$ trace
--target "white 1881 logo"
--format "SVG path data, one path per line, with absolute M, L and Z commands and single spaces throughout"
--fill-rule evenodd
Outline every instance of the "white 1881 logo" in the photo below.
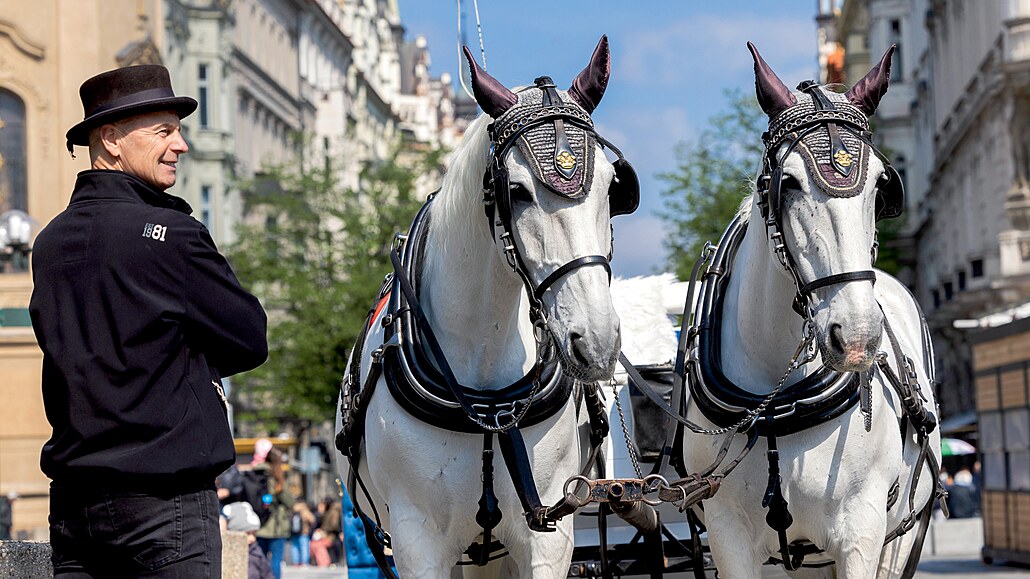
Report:
M 157 224 L 147 223 L 144 228 L 142 236 L 148 238 L 150 238 L 164 242 L 165 238 L 167 227 L 162 225 Z

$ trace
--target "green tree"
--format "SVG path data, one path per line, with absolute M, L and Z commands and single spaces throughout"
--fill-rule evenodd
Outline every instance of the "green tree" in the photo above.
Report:
M 319 168 L 306 168 L 302 164 L 271 166 L 241 187 L 245 197 L 246 224 L 240 227 L 238 240 L 229 253 L 239 279 L 260 298 L 269 316 L 269 360 L 262 366 L 239 377 L 236 392 L 245 391 L 251 403 L 239 407 L 240 417 L 268 421 L 299 419 L 325 420 L 332 413 L 351 348 L 385 276 L 391 269 L 389 253 L 395 234 L 406 229 L 423 200 L 415 188 L 420 176 L 439 170 L 442 151 L 420 151 L 401 147 L 382 162 L 369 164 L 361 173 L 359 191 L 342 187 L 330 160 Z
M 659 215 L 668 227 L 664 245 L 668 253 L 668 266 L 681 280 L 687 278 L 706 241 L 716 242 L 746 196 L 754 190 L 753 180 L 761 160 L 762 150 L 761 133 L 767 129 L 767 118 L 758 106 L 754 96 L 738 89 L 725 91 L 728 109 L 711 118 L 696 139 L 677 145 L 677 168 L 658 175 L 669 187 L 663 192 L 664 206 Z

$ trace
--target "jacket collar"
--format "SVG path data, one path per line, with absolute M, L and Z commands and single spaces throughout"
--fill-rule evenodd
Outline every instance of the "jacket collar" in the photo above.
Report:
M 140 202 L 153 206 L 173 209 L 188 215 L 192 213 L 192 208 L 186 201 L 179 197 L 158 191 L 139 178 L 123 171 L 94 169 L 83 171 L 78 174 L 74 190 L 71 199 L 72 203 L 83 201 L 103 199 L 110 200 L 124 200 Z

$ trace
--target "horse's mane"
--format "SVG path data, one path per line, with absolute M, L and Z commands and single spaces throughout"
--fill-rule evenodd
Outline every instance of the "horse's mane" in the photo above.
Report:
M 489 136 L 486 128 L 492 119 L 487 115 L 481 114 L 468 127 L 461 141 L 448 160 L 448 169 L 444 176 L 441 188 L 432 210 L 431 221 L 438 227 L 447 227 L 446 241 L 461 246 L 476 242 L 487 233 L 486 220 L 483 212 L 482 199 L 483 178 L 488 162 Z M 439 247 L 426 255 L 427 266 L 432 267 L 435 256 L 443 255 L 451 251 L 459 251 L 459 248 Z

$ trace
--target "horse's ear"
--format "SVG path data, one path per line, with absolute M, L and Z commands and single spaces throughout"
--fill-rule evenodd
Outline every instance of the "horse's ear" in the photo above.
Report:
M 589 113 L 593 112 L 599 103 L 606 89 L 610 75 L 610 54 L 607 36 L 603 34 L 593 53 L 589 64 L 577 75 L 568 91 L 570 96 Z
M 517 103 L 517 96 L 502 84 L 479 67 L 467 46 L 463 46 L 463 51 L 469 63 L 471 82 L 475 99 L 484 112 L 495 119 L 499 117 Z
M 748 41 L 747 46 L 753 56 L 756 81 L 756 92 L 759 103 L 762 109 L 771 119 L 790 106 L 796 104 L 796 98 L 764 60 L 752 42 Z
M 891 45 L 887 50 L 877 65 L 872 68 L 870 72 L 845 93 L 848 100 L 862 110 L 867 116 L 871 116 L 875 111 L 882 97 L 886 92 L 888 88 L 892 55 L 897 45 Z

